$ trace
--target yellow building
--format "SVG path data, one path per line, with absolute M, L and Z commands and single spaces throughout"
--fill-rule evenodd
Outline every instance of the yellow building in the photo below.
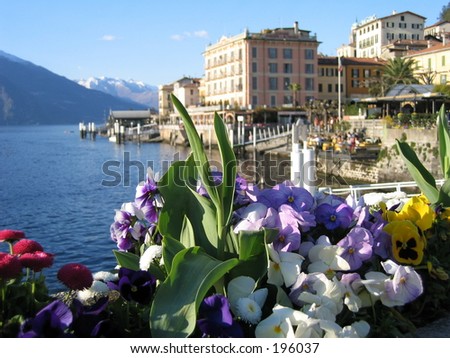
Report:
M 431 42 L 428 48 L 420 51 L 412 52 L 403 58 L 412 58 L 416 63 L 416 69 L 415 73 L 423 84 L 447 84 L 450 80 L 450 41 L 444 37 L 443 42 L 441 43 Z

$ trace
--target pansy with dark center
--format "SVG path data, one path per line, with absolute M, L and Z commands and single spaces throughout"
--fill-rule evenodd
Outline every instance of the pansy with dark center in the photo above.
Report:
M 348 228 L 352 220 L 353 216 L 353 209 L 345 203 L 342 203 L 336 206 L 333 206 L 327 203 L 324 203 L 319 205 L 316 209 L 315 213 L 317 222 L 324 225 L 326 229 L 330 230 L 334 230 L 338 228 Z
M 119 273 L 119 280 L 116 282 L 108 282 L 107 284 L 110 289 L 117 290 L 126 301 L 134 301 L 144 305 L 149 304 L 152 298 L 156 285 L 156 278 L 147 271 L 139 270 L 137 271 L 125 268 L 120 268 Z

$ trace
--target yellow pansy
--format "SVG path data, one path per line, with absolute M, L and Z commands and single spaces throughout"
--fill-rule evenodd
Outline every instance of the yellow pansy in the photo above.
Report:
M 423 232 L 431 228 L 436 216 L 428 201 L 424 195 L 416 196 L 409 199 L 403 206 L 400 212 L 398 212 L 387 210 L 383 210 L 383 218 L 389 222 L 396 221 L 409 220 L 419 227 Z
M 400 221 L 394 221 L 389 223 L 384 227 L 384 231 L 391 235 L 393 257 L 398 262 L 403 264 L 418 265 L 421 263 L 424 255 L 425 241 L 419 232 L 418 227 L 409 220 L 404 220 Z

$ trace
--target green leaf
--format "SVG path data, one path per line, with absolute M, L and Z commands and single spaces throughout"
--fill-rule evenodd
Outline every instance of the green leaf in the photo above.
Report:
M 180 237 L 180 242 L 186 247 L 194 247 L 195 245 L 195 238 L 193 228 L 187 216 L 184 216 L 184 218 L 181 232 Z
M 219 197 L 218 192 L 211 175 L 210 165 L 203 147 L 203 144 L 194 124 L 187 111 L 175 95 L 171 94 L 172 102 L 179 113 L 183 122 L 189 142 L 201 180 L 209 196 L 210 196 L 216 207 L 220 207 Z
M 437 202 L 437 204 L 442 204 L 443 207 L 450 207 L 450 179 L 447 179 L 444 183 L 440 189 L 439 194 L 439 198 Z
M 240 231 L 238 236 L 239 244 L 239 265 L 234 268 L 230 274 L 230 278 L 234 278 L 240 276 L 251 276 L 256 282 L 267 273 L 268 261 L 268 255 L 265 237 L 266 239 L 266 234 L 264 230 L 258 231 Z
M 150 327 L 152 332 L 152 336 L 156 338 L 186 338 L 194 331 L 196 323 L 198 309 L 204 297 L 214 284 L 218 281 L 239 262 L 236 258 L 222 262 L 208 255 L 199 247 L 184 249 L 176 255 L 173 261 L 172 269 L 166 280 L 159 286 L 155 295 L 150 314 Z
M 171 236 L 164 236 L 162 242 L 163 251 L 162 252 L 164 264 L 168 273 L 172 272 L 171 271 L 173 260 L 176 255 L 177 254 L 181 251 L 185 249 L 185 246 L 179 241 L 170 237 Z
M 405 142 L 401 142 L 397 139 L 397 144 L 400 154 L 405 162 L 409 172 L 422 192 L 428 199 L 434 205 L 438 200 L 438 191 L 435 180 L 431 173 L 424 167 L 422 163 L 418 158 L 416 154 L 409 145 Z
M 137 271 L 137 270 L 141 270 L 140 269 L 139 263 L 140 257 L 132 253 L 123 251 L 113 250 L 113 252 L 116 258 L 117 263 L 122 267 Z
M 224 226 L 228 225 L 232 215 L 233 209 L 235 190 L 237 170 L 236 158 L 233 149 L 230 144 L 227 129 L 221 117 L 215 112 L 214 123 L 214 127 L 216 135 L 223 168 L 223 175 L 222 182 L 219 187 L 219 191 L 222 203 L 224 223 Z
M 198 194 L 190 189 L 182 178 L 186 173 L 186 169 L 187 163 L 180 161 L 173 164 L 161 179 L 159 187 L 164 203 L 158 222 L 158 230 L 164 237 L 168 236 L 179 241 L 183 228 L 183 222 L 185 215 L 191 224 L 195 239 L 195 244 L 204 248 L 207 253 L 213 256 L 217 255 L 218 240 L 216 211 L 212 202 L 206 198 Z
M 439 112 L 437 121 L 438 129 L 439 153 L 440 155 L 441 169 L 443 173 L 444 179 L 450 178 L 450 139 L 448 123 L 445 113 L 445 107 L 446 106 L 442 105 Z

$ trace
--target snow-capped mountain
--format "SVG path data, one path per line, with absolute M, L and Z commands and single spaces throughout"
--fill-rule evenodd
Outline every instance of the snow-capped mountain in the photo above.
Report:
M 91 78 L 78 80 L 77 83 L 87 88 L 101 91 L 121 98 L 128 99 L 152 108 L 158 108 L 158 87 L 146 84 L 140 81 L 116 79 L 117 78 L 99 77 L 89 77 Z

